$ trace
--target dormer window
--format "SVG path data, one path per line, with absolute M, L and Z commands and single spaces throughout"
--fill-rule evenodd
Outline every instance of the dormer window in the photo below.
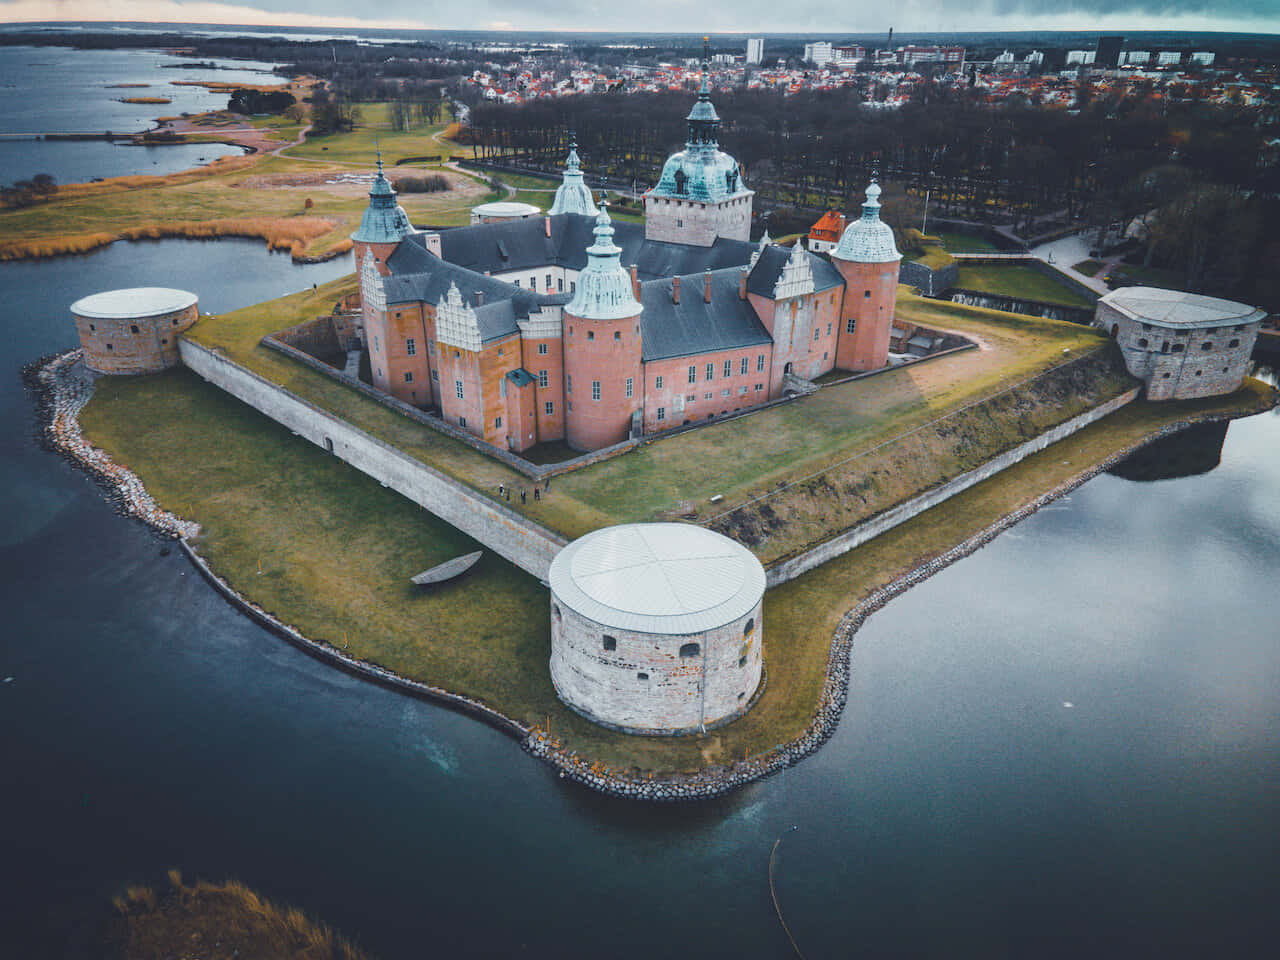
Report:
M 675 174 L 676 194 L 683 195 L 686 193 L 687 177 L 683 170 L 677 170 Z

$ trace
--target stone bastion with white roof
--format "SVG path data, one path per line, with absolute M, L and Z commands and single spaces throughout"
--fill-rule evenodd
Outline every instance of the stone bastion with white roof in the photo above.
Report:
M 762 677 L 764 569 L 757 558 L 734 540 L 697 526 L 677 522 L 617 525 L 589 533 L 566 546 L 550 567 L 552 637 L 550 671 L 557 694 L 572 709 L 596 723 L 628 733 L 668 735 L 700 732 L 730 722 L 747 711 Z

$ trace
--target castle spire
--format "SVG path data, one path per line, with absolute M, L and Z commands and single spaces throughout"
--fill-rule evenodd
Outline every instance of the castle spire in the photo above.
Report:
M 570 147 L 563 174 L 561 186 L 557 190 L 553 204 L 549 211 L 550 216 L 569 213 L 591 216 L 596 216 L 599 212 L 593 201 L 590 189 L 585 184 L 576 147 L 576 134 L 570 130 Z
M 711 91 L 709 37 L 704 37 L 704 47 L 701 71 L 701 81 L 698 92 L 698 98 L 687 118 L 689 126 L 689 147 L 709 147 L 714 150 L 718 147 L 718 130 L 720 119 L 710 99 Z
M 570 303 L 564 308 L 567 313 L 583 319 L 615 319 L 639 315 L 642 307 L 635 298 L 630 275 L 621 265 L 619 257 L 622 251 L 613 241 L 614 231 L 606 206 L 602 202 L 594 230 L 595 242 L 587 248 L 588 262 L 578 277 L 575 293 Z

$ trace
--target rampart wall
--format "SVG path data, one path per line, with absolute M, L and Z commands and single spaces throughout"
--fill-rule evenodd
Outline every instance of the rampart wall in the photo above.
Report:
M 890 509 L 799 555 L 766 570 L 767 586 L 771 588 L 792 579 L 854 548 L 1010 467 L 1119 409 L 1137 398 L 1142 388 L 1135 388 L 1048 430 L 1038 436 L 931 490 Z
M 335 416 L 328 413 L 210 349 L 182 337 L 179 345 L 182 362 L 198 375 L 421 506 L 545 582 L 553 558 L 566 543 L 561 537 Z

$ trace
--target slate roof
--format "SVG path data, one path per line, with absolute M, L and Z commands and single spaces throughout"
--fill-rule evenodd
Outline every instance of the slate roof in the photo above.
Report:
M 712 272 L 712 294 L 710 304 L 704 301 L 705 273 L 681 276 L 681 303 L 672 303 L 672 279 L 660 279 L 641 284 L 641 303 L 642 355 L 644 362 L 773 343 L 772 339 L 748 300 L 740 299 L 738 293 L 740 269 L 732 268 Z
M 767 298 L 772 299 L 776 282 L 792 254 L 792 248 L 769 244 L 762 252 L 748 279 L 748 292 Z M 815 292 L 821 292 L 844 284 L 843 278 L 829 261 L 812 253 L 807 253 L 814 280 Z

